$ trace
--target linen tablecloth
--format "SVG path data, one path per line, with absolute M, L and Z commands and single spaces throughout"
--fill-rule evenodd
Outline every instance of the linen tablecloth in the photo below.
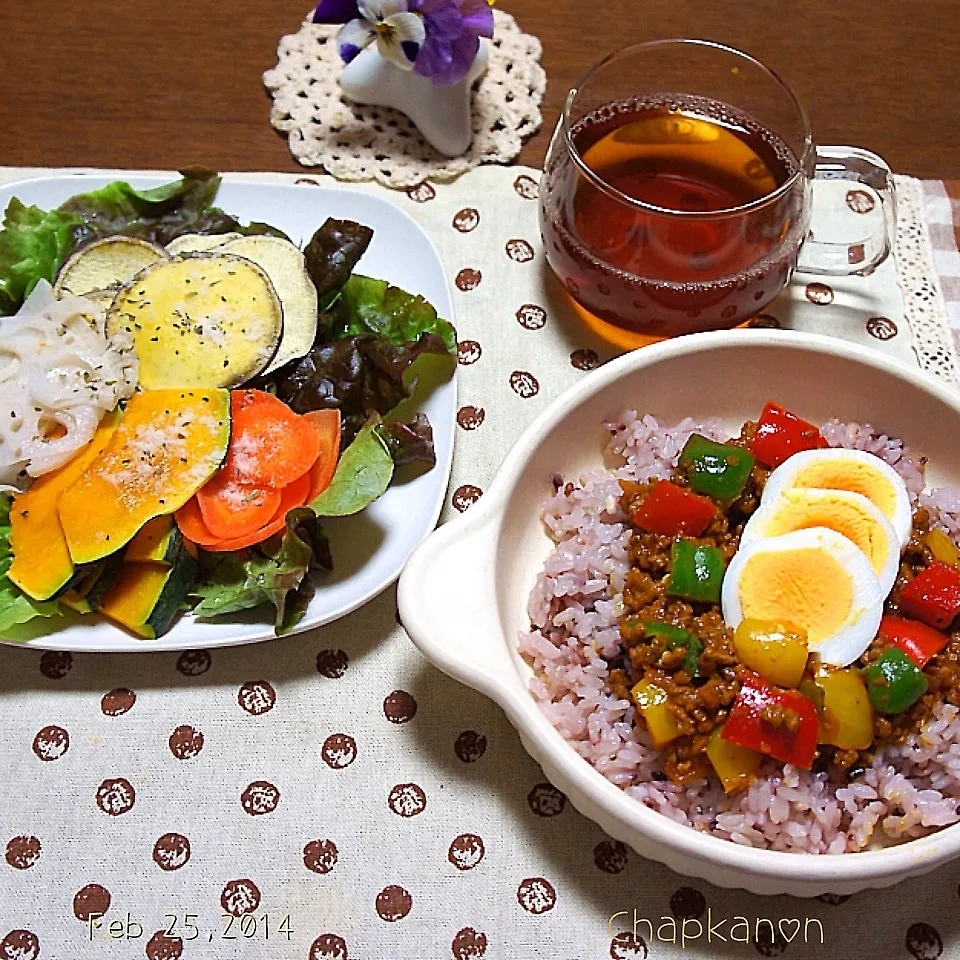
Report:
M 642 859 L 576 813 L 525 752 L 497 707 L 439 673 L 419 655 L 398 623 L 392 587 L 357 612 L 322 629 L 243 648 L 150 655 L 76 655 L 0 647 L 0 850 L 0 960 L 99 958 L 268 958 L 272 960 L 532 960 L 632 960 L 723 955 L 884 960 L 960 957 L 959 863 L 885 891 L 807 901 L 721 890 Z M 383 193 L 420 221 L 436 243 L 455 289 L 460 362 L 457 446 L 443 519 L 470 508 L 523 426 L 548 402 L 615 352 L 586 332 L 543 261 L 537 224 L 538 171 L 482 168 L 447 186 L 424 185 L 399 195 L 371 186 L 344 188 Z M 902 216 L 896 256 L 870 277 L 821 282 L 798 279 L 757 323 L 825 332 L 864 343 L 955 382 L 960 318 L 957 187 L 898 178 Z M 854 190 L 845 197 L 848 218 L 871 216 L 868 202 Z M 702 920 L 703 936 L 679 943 L 683 918 Z M 633 917 L 651 920 L 656 936 L 633 937 Z M 737 917 L 748 921 L 750 943 L 731 942 Z M 313 188 L 317 177 L 257 176 Z M 4 171 L 0 182 L 50 171 Z M 708 943 L 707 919 L 721 927 Z

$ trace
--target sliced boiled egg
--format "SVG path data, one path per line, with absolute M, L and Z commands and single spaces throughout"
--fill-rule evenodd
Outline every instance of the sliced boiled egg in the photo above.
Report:
M 835 531 L 824 527 L 814 527 L 767 538 L 757 538 L 741 544 L 726 572 L 721 591 L 722 611 L 726 624 L 733 629 L 746 617 L 772 621 L 787 621 L 807 631 L 809 649 L 825 662 L 838 666 L 847 666 L 863 653 L 877 634 L 883 611 L 884 592 L 869 560 L 853 542 Z
M 864 496 L 846 490 L 797 487 L 784 489 L 771 499 L 766 491 L 759 508 L 751 517 L 743 531 L 740 545 L 754 539 L 772 537 L 814 527 L 828 528 L 846 537 L 862 551 L 870 562 L 885 595 L 892 589 L 900 565 L 900 542 L 894 527 L 877 506 Z
M 901 549 L 907 545 L 912 531 L 912 514 L 908 491 L 903 480 L 890 465 L 872 453 L 842 448 L 810 450 L 794 454 L 769 475 L 762 499 L 773 498 L 787 488 L 815 488 L 848 491 L 866 497 L 877 507 L 890 522 L 896 532 Z

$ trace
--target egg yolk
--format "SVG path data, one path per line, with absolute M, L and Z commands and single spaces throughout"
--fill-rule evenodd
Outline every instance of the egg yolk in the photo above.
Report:
M 751 556 L 744 565 L 738 583 L 740 603 L 744 617 L 775 621 L 786 620 L 805 629 L 812 646 L 841 629 L 848 620 L 853 602 L 854 592 L 850 577 L 840 561 L 824 550 L 815 548 L 803 548 L 794 550 L 758 552 Z
M 875 571 L 881 571 L 890 555 L 891 546 L 883 528 L 853 499 L 830 495 L 811 497 L 806 496 L 802 490 L 787 490 L 782 495 L 781 504 L 765 523 L 763 529 L 764 536 L 771 537 L 813 527 L 827 527 L 848 538 L 866 555 Z
M 826 459 L 810 462 L 793 481 L 793 486 L 797 487 L 845 490 L 859 494 L 872 501 L 889 520 L 893 518 L 896 506 L 896 493 L 886 476 L 865 462 L 839 459 Z

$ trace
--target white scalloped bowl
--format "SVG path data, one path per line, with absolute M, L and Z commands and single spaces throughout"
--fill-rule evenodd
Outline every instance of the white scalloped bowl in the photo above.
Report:
M 817 423 L 832 418 L 871 423 L 929 457 L 927 485 L 960 484 L 955 445 L 960 433 L 960 397 L 934 379 L 885 358 L 879 353 L 825 337 L 777 331 L 741 330 L 688 336 L 635 351 L 603 366 L 555 401 L 530 427 L 507 455 L 492 485 L 466 513 L 438 529 L 411 555 L 399 582 L 400 617 L 417 647 L 441 670 L 490 697 L 503 708 L 528 751 L 579 811 L 644 856 L 660 861 L 679 873 L 760 894 L 850 894 L 865 888 L 883 887 L 928 872 L 960 854 L 960 824 L 898 846 L 841 855 L 793 854 L 748 848 L 680 825 L 629 797 L 580 757 L 544 717 L 527 688 L 533 673 L 517 652 L 518 632 L 529 627 L 525 604 L 534 580 L 552 546 L 540 522 L 540 505 L 551 493 L 554 474 L 570 477 L 601 465 L 606 434 L 601 424 L 629 407 L 674 422 L 683 417 L 721 416 L 733 432 L 772 398 Z

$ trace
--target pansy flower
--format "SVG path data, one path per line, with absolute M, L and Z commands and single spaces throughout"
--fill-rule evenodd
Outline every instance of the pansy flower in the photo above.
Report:
M 492 38 L 494 25 L 493 14 L 488 0 L 410 0 L 410 8 L 423 16 L 425 27 L 425 40 L 414 67 L 417 73 L 431 79 L 435 85 L 448 85 L 456 83 L 466 75 L 478 52 L 480 37 Z
M 348 63 L 375 40 L 379 54 L 403 70 L 412 70 L 425 38 L 424 18 L 409 10 L 407 0 L 333 0 L 322 0 L 314 12 L 313 22 L 341 22 L 351 14 L 358 14 L 344 24 L 337 36 L 338 51 L 342 59 Z

